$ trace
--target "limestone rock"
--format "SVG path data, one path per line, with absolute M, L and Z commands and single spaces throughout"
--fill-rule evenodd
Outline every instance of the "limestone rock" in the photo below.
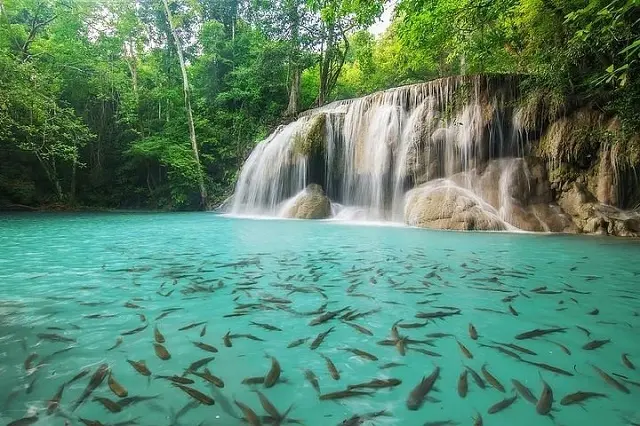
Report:
M 495 210 L 478 198 L 471 192 L 463 188 L 456 186 L 453 182 L 445 180 L 436 180 L 424 186 L 413 189 L 407 193 L 405 208 L 405 222 L 412 226 L 437 229 L 466 230 L 506 230 L 506 225 L 496 214 Z
M 331 204 L 329 199 L 325 194 L 321 186 L 314 184 L 310 184 L 299 194 L 285 205 L 281 217 L 303 219 L 324 219 L 331 216 Z

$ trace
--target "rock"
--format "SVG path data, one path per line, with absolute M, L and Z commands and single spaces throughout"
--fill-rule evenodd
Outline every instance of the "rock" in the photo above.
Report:
M 281 217 L 301 219 L 324 219 L 331 216 L 331 204 L 329 199 L 325 194 L 321 186 L 314 184 L 310 184 L 300 193 L 285 205 L 281 214 Z
M 312 116 L 300 131 L 293 136 L 293 153 L 309 157 L 323 153 L 325 146 L 325 141 L 326 135 L 325 131 L 327 116 L 323 113 Z
M 405 221 L 408 225 L 427 228 L 438 229 L 465 230 L 506 230 L 506 225 L 496 214 L 495 210 L 476 196 L 470 191 L 460 187 L 448 180 L 435 180 L 426 185 L 413 189 L 407 193 L 405 208 Z

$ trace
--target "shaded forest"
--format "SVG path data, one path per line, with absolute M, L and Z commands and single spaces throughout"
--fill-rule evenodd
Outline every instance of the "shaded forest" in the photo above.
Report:
M 592 136 L 597 143 L 632 143 L 618 151 L 640 158 L 640 138 L 628 138 L 640 129 L 640 0 L 397 0 L 153 0 L 0 0 L 0 208 L 91 208 L 200 209 L 214 207 L 231 194 L 239 168 L 255 143 L 305 109 L 387 88 L 452 75 L 485 73 L 521 75 L 522 92 L 546 114 L 556 115 L 584 104 L 620 119 L 619 142 L 601 134 Z M 383 34 L 374 36 L 368 30 L 383 14 L 384 7 L 393 8 L 393 20 Z

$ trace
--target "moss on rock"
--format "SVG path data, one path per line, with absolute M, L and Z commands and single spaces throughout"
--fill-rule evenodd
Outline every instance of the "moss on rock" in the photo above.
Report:
M 326 114 L 323 113 L 312 116 L 305 125 L 302 130 L 294 135 L 293 148 L 293 153 L 309 157 L 324 152 L 326 135 L 325 131 L 326 125 Z

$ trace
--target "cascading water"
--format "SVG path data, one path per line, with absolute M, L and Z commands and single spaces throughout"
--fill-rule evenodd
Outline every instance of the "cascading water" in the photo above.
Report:
M 469 220 L 479 223 L 477 212 L 487 215 L 493 229 L 513 229 L 522 215 L 530 215 L 528 203 L 536 194 L 525 156 L 532 150 L 525 133 L 519 126 L 519 115 L 513 105 L 518 96 L 517 81 L 514 77 L 474 77 L 449 78 L 392 89 L 349 101 L 340 101 L 305 113 L 296 121 L 278 129 L 267 139 L 259 143 L 243 166 L 237 185 L 231 213 L 287 216 L 287 207 L 295 196 L 298 204 L 306 186 L 312 183 L 320 185 L 333 204 L 329 214 L 342 218 L 388 220 L 421 225 L 420 221 L 437 221 L 446 217 L 465 217 L 463 227 L 473 227 Z M 433 212 L 433 206 L 424 207 L 430 211 L 417 214 L 415 223 L 407 218 L 409 206 L 414 213 L 419 210 L 407 205 L 408 200 L 423 200 L 435 194 L 447 201 L 450 211 Z M 535 200 L 542 204 L 550 200 Z

